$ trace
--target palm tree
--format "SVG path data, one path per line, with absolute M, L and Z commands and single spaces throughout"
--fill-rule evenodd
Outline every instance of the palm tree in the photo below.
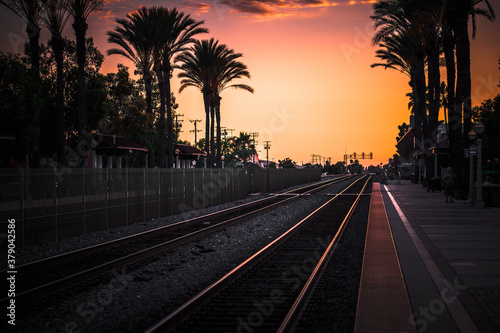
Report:
M 31 64 L 31 68 L 34 74 L 37 78 L 39 77 L 40 57 L 40 46 L 39 42 L 40 34 L 40 23 L 42 8 L 39 0 L 0 0 L 0 3 L 8 8 L 23 20 L 26 24 L 26 32 L 29 39 L 29 43 Z
M 455 36 L 456 46 L 457 72 L 457 82 L 456 95 L 457 103 L 460 103 L 463 111 L 464 127 L 463 132 L 465 142 L 468 142 L 468 133 L 471 128 L 471 83 L 470 60 L 470 46 L 468 25 L 469 15 L 472 20 L 472 37 L 475 38 L 476 34 L 476 16 L 483 16 L 492 21 L 495 19 L 495 13 L 488 0 L 459 0 L 449 3 L 451 15 L 455 15 L 451 18 L 451 22 Z M 486 3 L 487 10 L 478 6 L 482 3 Z
M 427 124 L 426 107 L 425 59 L 425 54 L 421 22 L 418 18 L 418 12 L 415 2 L 410 0 L 382 0 L 373 5 L 374 13 L 370 18 L 375 21 L 375 27 L 377 30 L 372 40 L 373 45 L 378 45 L 382 48 L 376 51 L 376 56 L 384 61 L 383 63 L 376 63 L 371 65 L 371 67 L 383 66 L 385 68 L 395 69 L 407 75 L 410 79 L 409 83 L 412 88 L 412 93 L 414 98 L 415 124 L 415 136 L 417 145 L 423 149 L 422 125 L 424 135 L 429 133 Z
M 181 53 L 175 60 L 181 63 L 178 67 L 182 71 L 177 75 L 181 79 L 181 85 L 179 89 L 180 94 L 186 88 L 191 86 L 197 88 L 202 92 L 205 112 L 205 144 L 203 148 L 207 153 L 208 162 L 207 165 L 212 165 L 210 154 L 210 146 L 211 138 L 210 134 L 211 114 L 210 100 L 212 93 L 211 83 L 213 80 L 216 59 L 224 49 L 217 41 L 213 39 L 200 41 L 196 40 L 188 51 Z
M 164 154 L 165 150 L 164 146 L 165 136 L 165 111 L 167 114 L 167 148 L 168 152 L 167 165 L 170 169 L 173 164 L 173 127 L 170 80 L 175 62 L 175 56 L 187 50 L 189 44 L 193 43 L 195 35 L 209 32 L 206 28 L 200 27 L 204 22 L 198 22 L 176 9 L 168 9 L 160 7 L 154 7 L 149 10 L 148 16 L 150 21 L 161 34 L 153 42 L 154 50 L 153 48 L 154 67 L 158 80 L 161 101 L 160 106 L 159 133 L 160 140 L 159 144 L 160 158 L 160 166 L 164 167 Z
M 153 61 L 153 48 L 154 50 L 153 40 L 159 35 L 160 31 L 156 30 L 154 25 L 148 21 L 149 10 L 145 7 L 142 7 L 135 12 L 127 14 L 127 19 L 116 19 L 118 25 L 114 31 L 107 31 L 108 43 L 116 44 L 121 48 L 112 48 L 107 51 L 108 55 L 115 54 L 121 55 L 132 61 L 142 76 L 145 86 L 147 108 L 147 112 L 152 120 L 153 109 L 152 104 L 153 82 L 153 75 L 152 71 Z M 154 155 L 151 143 L 148 148 L 149 167 L 153 167 Z M 151 130 L 153 124 L 149 124 Z
M 232 49 L 228 49 L 224 44 L 224 56 L 218 61 L 216 75 L 213 82 L 213 96 L 212 96 L 214 105 L 217 131 L 217 149 L 216 153 L 217 159 L 217 166 L 222 167 L 221 158 L 221 141 L 220 110 L 221 99 L 220 95 L 225 89 L 229 88 L 240 89 L 253 93 L 254 89 L 248 85 L 244 84 L 230 84 L 233 80 L 245 77 L 250 78 L 250 74 L 246 65 L 236 59 L 243 57 L 242 53 L 235 53 Z
M 448 101 L 447 94 L 448 88 L 445 82 L 443 81 L 442 80 L 440 87 L 440 98 L 439 103 L 440 107 L 443 107 L 443 112 L 444 120 L 446 127 L 446 131 L 448 138 L 449 136 L 449 130 L 447 113 L 448 109 Z
M 427 56 L 427 63 L 428 83 L 429 121 L 428 132 L 426 136 L 430 144 L 436 143 L 437 139 L 437 133 L 440 105 L 440 86 L 441 82 L 440 73 L 440 60 L 441 48 L 440 43 L 441 23 L 441 19 L 444 10 L 441 1 L 429 0 L 419 2 L 418 16 L 420 20 L 419 24 L 422 30 L 425 51 Z
M 233 153 L 236 159 L 241 161 L 245 164 L 250 161 L 251 157 L 257 153 L 254 145 L 249 133 L 244 132 L 240 132 L 238 137 L 234 137 L 233 142 L 234 148 Z
M 69 0 L 66 4 L 67 10 L 74 19 L 73 28 L 75 32 L 76 39 L 78 74 L 78 127 L 79 142 L 85 142 L 87 131 L 86 89 L 85 71 L 86 59 L 86 33 L 88 28 L 87 19 L 92 12 L 101 6 L 104 0 Z M 83 162 L 86 151 L 79 151 L 79 152 Z M 81 145 L 79 149 L 83 149 L 86 145 Z
M 33 126 L 34 131 L 29 135 L 26 144 L 27 150 L 34 154 L 35 167 L 38 162 L 40 139 L 40 113 L 41 109 L 39 99 L 41 98 L 40 87 L 40 42 L 39 44 L 40 35 L 41 5 L 39 0 L 0 0 L 0 4 L 8 8 L 23 20 L 26 24 L 26 32 L 29 39 L 29 55 L 31 64 L 30 77 L 31 80 L 27 81 L 27 85 L 26 89 L 30 91 L 30 97 L 26 103 L 26 117 Z
M 221 138 L 220 119 L 220 93 L 227 88 L 233 88 L 246 90 L 253 93 L 254 90 L 250 86 L 242 84 L 230 84 L 231 81 L 242 77 L 251 77 L 245 65 L 235 59 L 242 57 L 242 54 L 235 52 L 212 38 L 211 40 L 196 41 L 190 49 L 177 57 L 177 60 L 182 63 L 179 67 L 182 71 L 177 77 L 182 78 L 180 91 L 189 86 L 194 86 L 202 91 L 204 100 L 206 119 L 206 125 L 205 142 L 210 143 L 204 147 L 210 155 L 209 165 L 213 164 L 215 156 L 217 156 L 217 165 L 221 167 L 221 146 L 222 142 Z M 217 138 L 215 138 L 215 123 L 217 123 Z M 215 148 L 215 140 L 218 144 Z
M 451 31 L 453 32 L 454 42 L 456 49 L 456 92 L 453 94 L 448 93 L 449 104 L 450 138 L 450 158 L 456 169 L 464 171 L 461 176 L 463 187 L 468 183 L 467 178 L 469 174 L 468 170 L 468 163 L 463 164 L 462 152 L 462 148 L 469 145 L 468 133 L 471 128 L 471 79 L 470 60 L 469 19 L 469 15 L 472 19 L 472 35 L 475 39 L 476 31 L 476 15 L 483 16 L 491 20 L 495 19 L 495 14 L 488 0 L 459 0 L 446 2 L 445 21 L 448 29 L 446 37 L 451 39 Z M 453 42 L 448 40 L 448 45 L 445 44 L 445 56 L 447 64 L 447 70 L 449 93 L 454 87 L 454 60 L 450 53 Z M 478 7 L 481 3 L 485 3 L 487 9 Z M 462 117 L 463 119 L 463 127 L 458 125 L 462 125 Z
M 425 95 L 425 75 L 424 54 L 421 40 L 418 33 L 417 29 L 413 24 L 411 18 L 412 14 L 411 10 L 405 1 L 397 1 L 385 0 L 374 4 L 374 14 L 370 18 L 375 21 L 375 28 L 378 29 L 375 34 L 372 41 L 373 45 L 379 45 L 381 49 L 376 51 L 376 57 L 380 58 L 384 62 L 371 64 L 371 67 L 383 67 L 397 70 L 409 77 L 409 83 L 412 89 L 413 103 L 413 108 L 415 116 L 415 136 L 418 142 L 422 141 L 421 132 L 421 125 L 424 120 L 426 112 Z
M 66 165 L 66 156 L 65 148 L 66 144 L 65 135 L 64 104 L 64 50 L 65 42 L 62 33 L 68 20 L 69 16 L 65 7 L 64 0 L 42 0 L 43 10 L 42 21 L 45 26 L 51 33 L 50 45 L 51 45 L 56 63 L 56 71 L 57 75 L 56 82 L 56 147 L 58 164 Z
M 446 96 L 447 105 L 448 125 L 449 151 L 449 161 L 450 165 L 453 165 L 457 174 L 461 174 L 462 148 L 462 118 L 461 111 L 456 104 L 455 99 L 456 74 L 455 51 L 455 40 L 452 28 L 449 21 L 449 11 L 447 7 L 445 7 L 444 22 L 443 26 L 442 39 L 445 62 L 447 87 Z

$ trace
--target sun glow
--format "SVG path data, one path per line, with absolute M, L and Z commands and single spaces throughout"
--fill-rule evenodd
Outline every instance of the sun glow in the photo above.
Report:
M 410 91 L 407 77 L 396 71 L 369 67 L 376 62 L 375 48 L 371 46 L 373 23 L 370 19 L 373 1 L 279 0 L 200 1 L 192 0 L 174 0 L 167 2 L 198 20 L 203 20 L 210 33 L 199 37 L 204 40 L 213 37 L 244 55 L 241 60 L 248 66 L 252 79 L 239 81 L 255 88 L 255 94 L 229 89 L 222 93 L 222 126 L 240 131 L 261 133 L 257 147 L 262 157 L 266 153 L 262 145 L 265 139 L 271 141 L 270 158 L 276 160 L 288 157 L 297 162 L 310 162 L 312 154 L 331 157 L 333 162 L 342 161 L 347 145 L 347 153 L 360 152 L 373 152 L 374 159 L 361 161 L 364 165 L 384 163 L 395 153 L 397 126 L 409 121 L 408 99 L 405 95 Z M 498 68 L 500 19 L 493 23 L 479 18 L 476 39 L 471 41 L 473 103 L 477 104 L 498 94 Z M 90 17 L 88 34 L 103 54 L 113 46 L 107 43 L 106 32 L 114 29 L 116 20 L 141 7 L 163 5 L 154 0 L 138 2 L 130 0 L 106 0 L 104 8 Z M 175 69 L 172 80 L 172 90 L 176 95 L 180 113 L 184 115 L 184 130 L 180 138 L 193 142 L 194 138 L 188 119 L 205 119 L 201 93 L 192 87 L 178 94 L 179 80 Z M 22 52 L 26 40 L 25 27 L 17 17 L 4 11 L 0 25 L 5 33 L 0 36 L 3 51 Z M 116 72 L 116 64 L 121 63 L 129 67 L 132 74 L 136 67 L 122 56 L 106 56 L 101 72 Z M 74 40 L 74 33 L 69 23 L 64 34 Z M 45 44 L 50 37 L 44 29 L 41 40 Z M 500 2 L 493 2 L 494 9 L 500 14 Z M 444 71 L 441 79 L 445 80 Z

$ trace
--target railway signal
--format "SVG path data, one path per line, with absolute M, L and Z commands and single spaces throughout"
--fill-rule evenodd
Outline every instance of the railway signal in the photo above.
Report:
M 344 154 L 344 162 L 346 165 L 348 160 L 365 159 L 373 159 L 373 152 L 367 153 L 364 152 L 360 154 L 355 152 L 351 154 Z

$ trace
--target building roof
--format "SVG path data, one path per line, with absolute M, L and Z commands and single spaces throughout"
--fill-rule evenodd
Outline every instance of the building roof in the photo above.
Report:
M 97 145 L 96 150 L 101 151 L 108 150 L 125 150 L 144 151 L 148 151 L 148 149 L 122 136 L 105 134 L 97 134 L 98 138 L 97 139 L 98 144 Z
M 206 156 L 206 153 L 195 147 L 189 145 L 183 144 L 175 144 L 174 150 L 179 148 L 179 156 L 186 156 L 184 157 L 191 156 Z

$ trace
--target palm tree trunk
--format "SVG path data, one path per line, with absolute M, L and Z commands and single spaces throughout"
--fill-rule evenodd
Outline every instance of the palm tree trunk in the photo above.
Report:
M 215 103 L 213 102 L 213 98 L 212 98 L 210 110 L 211 118 L 211 125 L 210 146 L 210 150 L 211 148 L 210 155 L 210 167 L 213 168 L 213 165 L 215 161 Z
M 430 135 L 429 139 L 434 143 L 437 143 L 437 136 L 440 102 L 441 91 L 440 86 L 441 81 L 440 74 L 440 53 L 439 46 L 437 43 L 437 38 L 432 40 L 431 44 L 431 48 L 428 54 L 428 74 L 429 96 L 429 125 Z
M 28 24 L 26 28 L 26 32 L 29 37 L 29 47 L 30 51 L 31 69 L 32 73 L 36 80 L 39 80 L 40 76 L 39 72 L 40 64 L 40 46 L 39 42 L 40 36 L 40 27 L 33 24 Z
M 210 159 L 210 102 L 209 93 L 204 91 L 203 94 L 204 103 L 206 118 L 205 123 L 205 147 L 204 147 L 206 154 L 206 165 L 209 166 L 211 162 Z
M 451 30 L 447 30 L 445 34 L 443 42 L 446 65 L 447 84 L 448 116 L 448 123 L 449 131 L 448 135 L 449 139 L 449 161 L 455 172 L 458 176 L 462 173 L 461 168 L 461 143 L 462 135 L 461 137 L 462 119 L 461 114 L 457 112 L 458 108 L 455 98 L 456 71 L 455 64 L 455 56 L 454 51 L 455 45 L 455 41 Z
M 28 144 L 28 149 L 34 156 L 32 166 L 37 167 L 39 162 L 41 133 L 40 130 L 41 126 L 40 107 L 39 103 L 40 93 L 40 45 L 39 41 L 41 28 L 35 24 L 29 23 L 26 28 L 27 35 L 29 36 L 29 42 L 31 66 L 31 75 L 34 88 L 30 92 L 32 98 L 28 99 L 27 106 L 28 112 L 30 113 L 29 117 L 35 126 L 31 128 L 35 129 L 36 133 L 30 133 L 30 141 Z
M 471 129 L 471 82 L 470 59 L 470 44 L 468 32 L 468 13 L 462 13 L 458 18 L 454 27 L 456 46 L 457 76 L 456 99 L 456 104 L 458 108 L 456 111 L 463 115 L 462 143 L 463 143 L 462 149 L 470 145 L 468 134 Z M 462 174 L 458 176 L 463 180 L 462 184 L 462 188 L 469 183 L 469 163 L 465 163 L 464 159 L 460 159 Z
M 417 147 L 422 150 L 422 157 L 424 158 L 424 162 L 428 160 L 426 152 L 427 153 L 425 145 L 426 139 L 428 132 L 426 105 L 426 89 L 425 66 L 424 55 L 422 54 L 417 55 L 418 59 L 416 77 L 415 82 L 416 86 L 415 103 L 415 125 L 417 130 L 415 134 L 416 144 Z M 427 162 L 426 165 L 426 173 L 427 171 Z M 420 179 L 420 173 L 419 175 L 419 181 Z
M 64 39 L 60 36 L 54 36 L 51 41 L 55 57 L 57 74 L 56 83 L 56 142 L 57 160 L 60 165 L 66 165 L 66 158 L 65 145 L 66 147 L 65 132 L 64 107 Z
M 152 92 L 153 88 L 152 86 L 153 78 L 151 72 L 147 71 L 144 75 L 145 90 L 146 96 L 146 101 L 147 109 L 146 111 L 150 119 L 148 126 L 151 131 L 153 129 L 153 125 L 152 121 L 153 121 L 152 98 Z M 154 165 L 154 150 L 152 142 L 150 136 L 148 139 L 148 167 L 153 169 Z
M 165 87 L 164 82 L 163 71 L 157 65 L 156 71 L 158 82 L 160 97 L 160 116 L 158 124 L 158 130 L 159 140 L 158 144 L 159 158 L 159 167 L 164 169 L 165 165 L 165 106 L 166 102 L 165 93 Z
M 220 100 L 221 100 L 220 96 L 216 96 L 216 107 L 215 111 L 217 126 L 217 130 L 216 155 L 216 159 L 217 167 L 220 168 L 222 167 L 221 156 L 221 138 L 220 109 Z
M 170 79 L 171 69 L 168 64 L 165 72 L 164 70 L 164 76 L 165 94 L 167 111 L 167 153 L 168 151 L 167 158 L 168 168 L 172 168 L 174 161 L 174 157 L 173 153 L 174 143 L 173 118 L 172 112 L 171 97 L 171 92 Z
M 87 121 L 86 98 L 85 62 L 86 64 L 86 33 L 88 26 L 85 19 L 76 17 L 73 26 L 75 33 L 76 39 L 78 74 L 78 127 L 77 125 L 79 141 L 81 143 L 86 141 Z M 83 166 L 86 156 L 86 152 L 85 150 L 87 145 L 83 144 L 79 144 L 79 148 L 78 152 L 82 158 L 80 166 Z

